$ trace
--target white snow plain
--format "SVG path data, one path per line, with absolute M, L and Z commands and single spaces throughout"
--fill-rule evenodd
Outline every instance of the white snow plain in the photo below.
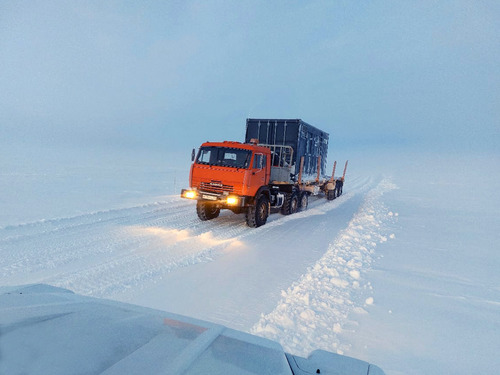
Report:
M 2 158 L 0 210 L 0 286 L 41 283 L 67 288 L 88 296 L 103 297 L 203 319 L 276 340 L 290 353 L 303 356 L 316 349 L 338 352 L 376 364 L 388 374 L 494 373 L 500 366 L 496 348 L 500 347 L 500 268 L 499 241 L 498 155 L 422 155 L 418 153 L 370 153 L 351 156 L 343 196 L 331 202 L 321 198 L 311 199 L 308 210 L 288 217 L 273 213 L 265 227 L 248 229 L 243 216 L 224 211 L 215 221 L 199 222 L 193 202 L 181 200 L 175 192 L 186 186 L 189 162 L 172 161 L 167 155 L 84 157 L 65 152 L 40 158 L 35 155 Z

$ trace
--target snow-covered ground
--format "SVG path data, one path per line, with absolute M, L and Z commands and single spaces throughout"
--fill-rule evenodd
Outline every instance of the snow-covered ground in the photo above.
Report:
M 343 197 L 332 202 L 312 198 L 308 210 L 291 216 L 272 215 L 265 226 L 252 230 L 245 225 L 244 216 L 225 212 L 213 222 L 199 222 L 192 202 L 179 199 L 175 193 L 187 184 L 188 153 L 172 158 L 166 155 L 73 155 L 69 152 L 22 155 L 18 159 L 2 157 L 0 229 L 0 286 L 34 283 L 47 283 L 90 296 L 110 298 L 203 319 L 279 341 L 287 351 L 304 356 L 316 348 L 342 353 L 374 363 L 390 374 L 494 373 L 500 366 L 496 350 L 500 345 L 500 309 L 499 200 L 497 196 L 499 155 L 455 155 L 373 151 L 351 156 Z

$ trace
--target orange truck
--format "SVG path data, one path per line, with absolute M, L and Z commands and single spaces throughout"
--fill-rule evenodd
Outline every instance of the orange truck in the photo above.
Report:
M 299 119 L 247 119 L 245 143 L 228 141 L 203 143 L 196 154 L 193 150 L 189 181 L 190 189 L 182 189 L 181 198 L 197 200 L 196 210 L 199 218 L 204 221 L 218 217 L 221 209 L 228 209 L 238 214 L 244 212 L 248 226 L 257 227 L 264 225 L 271 211 L 279 210 L 282 214 L 287 215 L 307 209 L 309 196 L 323 194 L 330 201 L 341 195 L 347 166 L 346 161 L 342 177 L 334 178 L 336 161 L 331 176 L 325 176 L 326 160 L 329 135 Z

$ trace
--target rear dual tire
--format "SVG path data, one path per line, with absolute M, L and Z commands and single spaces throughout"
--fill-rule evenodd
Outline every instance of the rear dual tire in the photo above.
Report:
M 326 194 L 327 196 L 327 200 L 334 200 L 336 197 L 336 189 L 331 189 L 333 190 L 328 190 Z
M 299 205 L 299 209 L 300 211 L 304 211 L 307 209 L 308 205 L 308 193 L 306 192 L 302 192 L 300 196 Z
M 337 181 L 336 188 L 336 196 L 338 197 L 342 195 L 343 185 L 343 181 Z
M 285 195 L 285 200 L 281 209 L 281 213 L 285 215 L 289 215 L 297 212 L 299 207 L 299 201 L 297 193 L 293 192 L 295 193 L 289 193 Z

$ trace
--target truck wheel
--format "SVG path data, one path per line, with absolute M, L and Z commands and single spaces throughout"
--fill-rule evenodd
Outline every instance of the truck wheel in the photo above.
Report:
M 299 203 L 298 200 L 298 195 L 295 193 L 288 193 L 290 194 L 286 194 L 284 203 L 281 210 L 282 214 L 287 215 L 292 214 L 297 212 Z
M 336 194 L 338 198 L 340 196 L 342 195 L 343 181 L 338 181 L 336 185 L 336 190 L 337 190 Z
M 220 212 L 220 207 L 219 209 L 216 205 L 201 201 L 197 201 L 197 205 L 196 208 L 199 219 L 203 221 L 210 220 L 215 218 L 219 216 Z
M 256 204 L 249 207 L 246 213 L 246 221 L 248 226 L 254 228 L 259 227 L 265 224 L 267 220 L 269 212 L 269 202 L 268 198 L 264 195 L 263 195 L 258 199 Z
M 326 196 L 327 194 L 327 200 L 334 200 L 336 196 L 336 189 L 332 189 L 334 190 L 328 190 Z
M 299 204 L 300 210 L 300 211 L 304 211 L 307 209 L 308 205 L 308 196 L 307 192 L 302 192 L 300 196 Z

